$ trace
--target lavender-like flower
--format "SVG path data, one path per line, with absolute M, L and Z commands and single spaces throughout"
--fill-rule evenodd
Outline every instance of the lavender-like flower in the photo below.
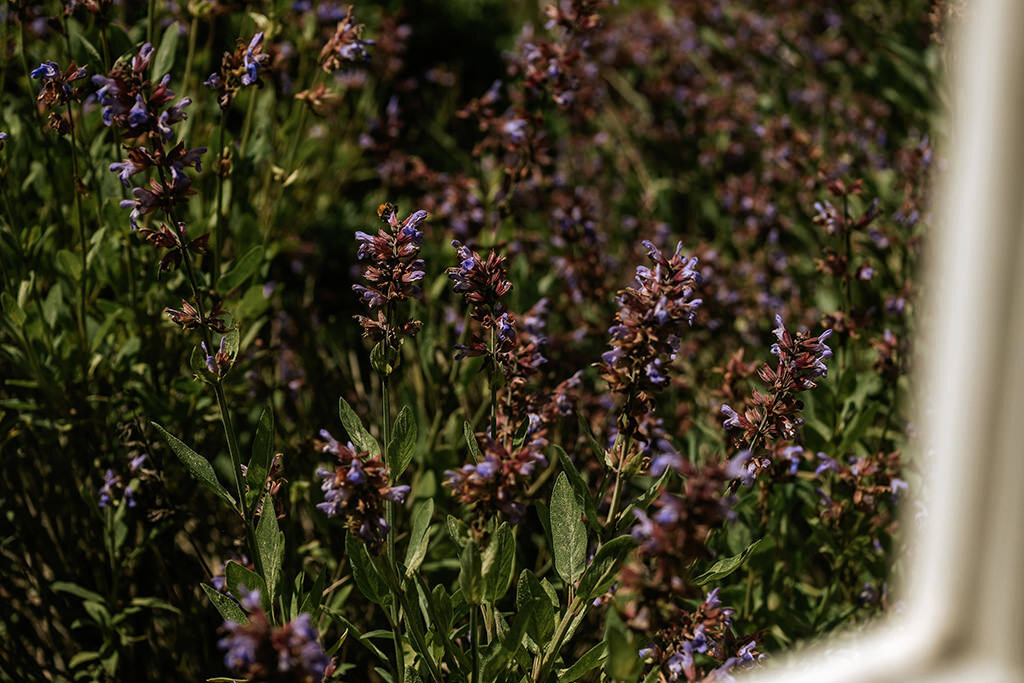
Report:
M 414 319 L 401 324 L 394 319 L 396 312 L 392 304 L 419 296 L 421 290 L 418 284 L 425 276 L 425 263 L 418 255 L 424 239 L 420 227 L 427 218 L 427 211 L 419 210 L 400 222 L 394 205 L 385 202 L 378 209 L 378 215 L 387 227 L 372 235 L 362 232 L 355 233 L 359 244 L 357 257 L 364 262 L 363 275 L 370 286 L 353 285 L 353 289 L 370 309 L 378 309 L 376 319 L 358 315 L 354 317 L 363 328 L 363 335 L 377 341 L 384 341 L 390 348 L 398 348 L 403 337 L 414 337 L 423 323 Z
M 279 627 L 272 626 L 259 601 L 259 591 L 246 591 L 242 598 L 242 606 L 251 612 L 248 624 L 244 625 L 231 621 L 226 621 L 222 628 L 226 635 L 218 641 L 218 647 L 225 652 L 224 662 L 227 667 L 253 681 L 279 681 L 283 683 L 314 683 L 322 680 L 331 663 L 319 641 L 319 635 L 309 614 L 301 613 L 291 621 Z
M 451 489 L 456 499 L 472 507 L 476 514 L 485 517 L 500 512 L 510 524 L 517 524 L 525 514 L 526 508 L 525 502 L 527 483 L 539 467 L 544 467 L 547 463 L 536 442 L 529 439 L 520 447 L 512 451 L 508 450 L 498 441 L 487 439 L 484 445 L 484 458 L 479 463 L 463 465 L 459 470 L 446 470 L 444 485 Z
M 223 52 L 220 70 L 211 74 L 203 84 L 217 92 L 218 105 L 223 109 L 227 109 L 242 88 L 262 84 L 260 73 L 266 69 L 271 56 L 262 52 L 264 39 L 264 32 L 257 32 L 246 45 L 240 40 L 234 52 Z
M 700 277 L 694 268 L 698 259 L 682 257 L 682 243 L 678 244 L 671 258 L 666 258 L 662 252 L 649 241 L 644 243 L 654 267 L 638 266 L 636 270 L 636 286 L 622 289 L 616 298 L 620 308 L 609 331 L 612 349 L 604 353 L 598 367 L 611 390 L 628 398 L 625 413 L 626 428 L 635 430 L 637 418 L 651 411 L 654 404 L 652 392 L 668 385 L 670 381 L 668 366 L 675 358 L 680 346 L 680 339 L 692 323 L 702 299 L 692 297 Z
M 324 429 L 319 434 L 325 440 L 319 443 L 322 452 L 334 454 L 338 463 L 333 470 L 319 469 L 316 474 L 323 479 L 322 488 L 325 494 L 325 501 L 315 506 L 331 517 L 343 517 L 348 530 L 363 540 L 372 552 L 379 552 L 387 536 L 389 526 L 384 517 L 384 501 L 404 502 L 410 490 L 409 486 L 389 486 L 388 470 L 379 457 L 364 453 L 358 454 L 352 445 L 343 445 Z
M 319 57 L 319 62 L 324 71 L 330 73 L 338 70 L 343 64 L 369 61 L 370 57 L 367 48 L 374 45 L 374 41 L 363 39 L 364 25 L 355 23 L 353 6 L 347 9 L 345 16 L 337 24 L 334 33 L 322 48 Z

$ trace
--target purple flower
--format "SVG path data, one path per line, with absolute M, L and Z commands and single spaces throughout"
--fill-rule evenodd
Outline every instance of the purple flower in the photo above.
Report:
M 838 472 L 840 471 L 840 467 L 837 461 L 822 452 L 817 452 L 817 458 L 822 461 L 815 470 L 815 477 L 819 476 L 826 471 Z
M 31 71 L 30 75 L 32 79 L 52 80 L 57 78 L 61 75 L 61 71 L 56 63 L 51 61 L 45 61 L 36 68 Z
M 723 422 L 723 426 L 727 428 L 742 428 L 742 424 L 739 416 L 736 411 L 726 404 L 722 404 L 721 409 L 722 414 L 726 415 L 726 419 Z

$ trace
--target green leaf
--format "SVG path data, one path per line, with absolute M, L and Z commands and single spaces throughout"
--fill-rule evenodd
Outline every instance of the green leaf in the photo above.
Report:
M 158 81 L 165 75 L 171 72 L 174 62 L 180 28 L 176 22 L 171 22 L 162 35 L 158 49 L 154 58 L 151 72 L 154 82 Z
M 530 618 L 529 610 L 517 612 L 508 630 L 501 639 L 497 647 L 493 648 L 482 666 L 483 674 L 481 679 L 485 681 L 495 681 L 499 680 L 501 673 L 506 670 L 509 661 L 521 646 L 523 636 Z
M 226 587 L 232 594 L 241 597 L 239 593 L 240 586 L 245 588 L 249 591 L 258 590 L 260 594 L 261 602 L 265 611 L 269 612 L 271 604 L 264 579 L 257 573 L 230 559 L 225 566 Z
M 74 282 L 80 280 L 82 275 L 82 265 L 80 256 L 67 249 L 60 249 L 56 256 L 58 270 L 69 276 Z
M 553 489 L 550 506 L 550 519 L 552 538 L 552 549 L 556 571 L 566 583 L 574 585 L 583 573 L 586 561 L 587 539 L 586 529 L 582 520 L 583 510 L 566 475 L 563 471 L 558 477 Z
M 15 298 L 5 291 L 0 294 L 0 304 L 2 306 L 5 319 L 13 329 L 18 330 L 23 327 L 27 319 L 25 312 L 17 302 Z
M 346 618 L 339 611 L 324 605 L 323 610 L 328 616 L 336 621 L 353 634 L 357 642 L 359 643 L 383 662 L 388 663 L 392 660 L 384 653 L 373 643 L 371 639 L 362 634 L 358 627 Z
M 411 461 L 418 438 L 418 427 L 409 407 L 405 406 L 399 413 L 394 423 L 392 440 L 387 449 L 387 464 L 390 470 L 392 483 L 397 481 Z
M 237 502 L 220 483 L 209 461 L 194 451 L 184 443 L 168 432 L 159 423 L 151 422 L 163 436 L 175 454 L 186 467 L 193 478 L 222 499 L 234 508 Z
M 653 485 L 644 490 L 634 501 L 631 505 L 627 506 L 617 518 L 617 522 L 615 525 L 615 533 L 622 533 L 634 524 L 636 519 L 633 510 L 646 510 L 649 505 L 660 493 L 674 470 L 671 468 L 667 468 Z
M 180 610 L 176 607 L 165 601 L 155 597 L 136 597 L 131 600 L 131 605 L 139 607 L 143 607 L 151 609 L 160 609 L 172 612 L 176 614 L 181 614 Z
M 243 283 L 258 270 L 264 259 L 264 248 L 260 244 L 252 247 L 236 260 L 228 271 L 221 276 L 217 283 L 217 292 L 224 296 Z
M 455 543 L 461 548 L 471 541 L 469 527 L 462 521 L 452 515 L 448 515 L 446 519 L 446 526 L 450 536 Z
M 51 589 L 55 591 L 69 593 L 85 600 L 90 600 L 101 603 L 106 601 L 100 594 L 84 588 L 76 584 L 68 582 L 58 581 L 51 584 Z
M 642 669 L 643 663 L 637 654 L 638 650 L 633 633 L 626 627 L 615 609 L 610 609 L 606 612 L 604 642 L 607 654 L 604 670 L 609 678 L 618 681 L 635 682 Z
M 375 456 L 379 456 L 381 452 L 380 446 L 374 437 L 366 430 L 358 416 L 344 398 L 339 398 L 339 413 L 341 421 L 350 439 L 359 451 L 366 451 Z
M 562 683 L 570 683 L 581 678 L 591 671 L 599 666 L 605 655 L 607 647 L 605 642 L 600 642 L 585 653 L 575 662 L 570 666 L 557 672 L 556 680 Z
M 249 619 L 242 608 L 236 602 L 226 595 L 217 591 L 207 584 L 199 584 L 219 613 L 226 621 L 232 621 L 242 625 L 249 624 Z
M 385 377 L 389 376 L 398 365 L 399 357 L 396 350 L 383 341 L 376 344 L 371 351 L 370 356 L 371 365 L 376 372 Z
M 412 527 L 404 561 L 406 568 L 406 575 L 410 577 L 416 572 L 425 557 L 428 548 L 429 534 L 429 527 L 434 509 L 433 499 L 429 498 L 414 506 L 412 514 Z
M 581 579 L 577 594 L 585 603 L 591 601 L 596 597 L 606 592 L 613 582 L 625 558 L 635 545 L 634 541 L 628 536 L 619 536 L 606 543 L 599 548 L 593 560 L 584 573 Z
M 523 445 L 529 432 L 529 425 L 530 423 L 529 418 L 525 418 L 520 424 L 517 429 L 513 439 L 513 448 L 518 449 Z
M 594 497 L 577 469 L 562 446 L 554 445 L 558 459 L 563 470 L 568 477 L 577 499 L 582 505 L 585 513 L 587 525 L 595 532 L 600 532 L 601 528 Z
M 764 539 L 757 539 L 738 554 L 733 556 L 721 559 L 694 580 L 697 585 L 703 585 L 714 581 L 718 581 L 728 576 L 735 571 L 740 568 L 745 561 L 753 552 L 762 541 Z
M 517 586 L 516 601 L 517 612 L 529 611 L 531 616 L 527 626 L 527 633 L 536 644 L 543 647 L 554 631 L 555 627 L 557 601 L 553 605 L 549 596 L 536 576 L 532 571 L 524 569 L 520 574 Z
M 465 421 L 463 427 L 463 431 L 464 437 L 470 452 L 476 462 L 482 461 L 483 457 L 472 427 L 468 421 Z
M 358 589 L 368 600 L 382 606 L 390 602 L 390 595 L 383 579 L 379 574 L 370 557 L 363 543 L 352 534 L 348 533 L 345 538 L 346 551 L 352 570 L 354 580 Z
M 284 546 L 283 535 L 279 529 L 274 506 L 269 494 L 267 494 L 263 506 L 263 510 L 255 532 L 256 550 L 260 558 L 265 581 L 269 595 L 271 604 L 276 594 L 277 584 L 280 575 Z
M 490 542 L 483 555 L 482 564 L 482 570 L 484 583 L 483 592 L 484 600 L 493 604 L 503 597 L 507 591 L 512 580 L 515 556 L 515 540 L 512 532 L 507 523 L 502 523 L 491 537 Z
M 482 567 L 481 556 L 474 542 L 470 542 L 465 544 L 460 555 L 460 570 L 459 581 L 463 596 L 467 602 L 473 605 L 481 605 L 482 597 Z
M 251 455 L 246 470 L 246 480 L 249 486 L 247 501 L 250 514 L 255 510 L 257 498 L 263 493 L 273 456 L 274 444 L 274 416 L 272 407 L 268 405 L 261 413 L 253 442 Z

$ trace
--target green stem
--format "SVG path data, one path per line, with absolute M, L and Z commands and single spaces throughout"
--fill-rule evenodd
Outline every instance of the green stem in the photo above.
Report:
M 395 578 L 396 584 L 396 593 L 402 592 L 396 564 L 395 549 L 395 503 L 390 500 L 385 500 L 385 515 L 388 526 L 386 545 L 386 558 L 389 570 Z M 387 461 L 387 449 L 391 439 L 390 400 L 390 389 L 388 376 L 382 373 L 380 375 L 382 399 L 382 446 L 385 461 Z M 401 641 L 400 622 L 401 618 L 399 606 L 397 601 L 391 604 L 395 653 L 398 683 L 404 683 L 405 679 L 404 653 Z M 395 483 L 392 474 L 390 483 Z
M 221 254 L 225 239 L 223 220 L 223 188 L 225 180 L 224 173 L 224 138 L 226 119 L 226 111 L 222 107 L 220 117 L 220 126 L 218 146 L 217 182 L 216 207 L 215 243 L 212 249 L 213 261 L 212 283 L 215 286 L 220 273 L 221 265 Z
M 575 616 L 575 612 L 581 600 L 577 597 L 567 604 L 566 611 L 556 629 L 538 668 L 535 663 L 533 679 L 534 683 L 541 683 L 547 681 L 563 641 L 571 623 Z
M 490 403 L 491 407 L 490 412 L 491 438 L 496 441 L 498 440 L 497 425 L 497 377 L 499 370 L 496 355 L 495 329 L 492 325 L 490 329 L 490 355 L 491 371 L 489 379 L 490 399 Z
M 470 610 L 471 663 L 472 661 L 471 676 L 471 683 L 479 683 L 479 677 L 480 673 L 479 666 L 479 615 L 475 607 L 471 605 Z
M 66 105 L 70 127 L 72 166 L 72 192 L 74 196 L 78 226 L 78 231 L 81 244 L 81 267 L 82 271 L 80 281 L 80 308 L 78 321 L 83 353 L 83 372 L 83 380 L 87 374 L 88 360 L 88 341 L 86 327 L 87 288 L 87 257 L 88 247 L 84 224 L 79 187 L 79 176 L 77 152 L 77 139 L 74 119 L 69 100 Z

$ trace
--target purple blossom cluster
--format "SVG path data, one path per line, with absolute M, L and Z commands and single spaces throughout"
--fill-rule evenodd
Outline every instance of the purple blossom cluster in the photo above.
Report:
M 471 507 L 477 516 L 485 519 L 499 512 L 511 524 L 519 524 L 526 511 L 526 495 L 527 483 L 539 467 L 544 468 L 548 462 L 540 451 L 538 440 L 529 440 L 520 447 L 509 449 L 494 439 L 487 439 L 484 445 L 483 458 L 480 462 L 463 465 L 459 470 L 446 470 L 444 485 L 450 489 L 457 500 Z
M 217 642 L 220 649 L 225 651 L 224 662 L 226 667 L 252 681 L 272 681 L 276 683 L 320 683 L 332 665 L 331 658 L 327 656 L 319 642 L 319 635 L 309 614 L 303 613 L 281 626 L 273 626 L 260 604 L 260 591 L 245 591 L 240 604 L 250 611 L 248 624 L 226 621 L 222 628 L 225 635 Z
M 620 291 L 617 298 L 619 309 L 615 316 L 615 323 L 609 328 L 612 349 L 603 354 L 600 372 L 612 391 L 626 397 L 627 431 L 635 431 L 637 418 L 653 409 L 653 392 L 669 385 L 669 367 L 680 349 L 681 338 L 692 324 L 695 314 L 702 301 L 692 295 L 699 282 L 699 275 L 694 269 L 698 259 L 683 257 L 681 242 L 669 259 L 649 241 L 643 242 L 655 267 L 638 266 L 636 272 L 636 287 L 628 287 Z
M 52 129 L 63 135 L 71 131 L 72 121 L 56 110 L 60 106 L 82 99 L 82 88 L 72 86 L 74 82 L 84 79 L 87 75 L 87 66 L 78 67 L 73 60 L 63 72 L 56 63 L 51 61 L 45 61 L 30 72 L 31 78 L 41 80 L 42 86 L 37 98 L 41 102 L 50 110 L 49 119 L 49 124 Z
M 832 357 L 832 352 L 825 342 L 833 332 L 827 329 L 818 336 L 810 337 L 801 332 L 794 336 L 785 329 L 781 316 L 776 316 L 777 327 L 772 331 L 778 340 L 769 349 L 778 359 L 776 367 L 765 364 L 758 370 L 758 376 L 769 387 L 766 395 L 754 389 L 747 409 L 741 414 L 727 404 L 722 404 L 723 427 L 735 431 L 736 438 L 747 444 L 748 449 L 753 451 L 767 439 L 793 439 L 796 435 L 798 426 L 802 424 L 801 405 L 796 394 L 816 387 L 819 379 L 827 375 L 826 361 Z
M 218 103 L 222 109 L 227 109 L 242 88 L 262 84 L 260 73 L 268 68 L 270 55 L 263 52 L 264 32 L 257 32 L 246 45 L 241 39 L 238 46 L 234 52 L 224 52 L 219 71 L 211 74 L 203 84 L 216 91 Z
M 343 18 L 338 21 L 334 32 L 324 45 L 319 56 L 319 62 L 323 70 L 330 73 L 336 71 L 345 64 L 369 61 L 370 57 L 367 48 L 374 45 L 374 40 L 363 39 L 364 25 L 355 23 L 353 7 L 349 6 Z
M 336 455 L 337 463 L 333 470 L 319 469 L 316 474 L 323 479 L 324 501 L 316 506 L 328 516 L 343 518 L 346 528 L 362 540 L 375 553 L 380 551 L 390 529 L 384 515 L 385 500 L 403 504 L 410 490 L 408 485 L 390 486 L 388 470 L 379 456 L 356 452 L 351 444 L 343 445 L 324 429 L 319 434 L 324 441 L 319 443 L 321 452 Z
M 639 546 L 639 556 L 651 564 L 653 571 L 649 578 L 637 573 L 632 574 L 628 583 L 650 581 L 666 590 L 680 592 L 686 591 L 688 571 L 694 560 L 709 556 L 706 542 L 711 531 L 719 527 L 730 514 L 731 497 L 723 495 L 722 491 L 728 479 L 727 468 L 721 464 L 709 464 L 699 468 L 687 460 L 680 460 L 673 465 L 686 478 L 683 490 L 678 494 L 662 491 L 649 512 L 639 509 L 632 510 L 637 522 L 630 533 Z
M 400 222 L 394 205 L 387 203 L 378 207 L 378 215 L 388 229 L 379 229 L 376 235 L 360 232 L 355 233 L 359 243 L 358 258 L 364 262 L 363 275 L 370 286 L 353 285 L 353 289 L 371 310 L 377 309 L 376 319 L 360 315 L 354 316 L 363 329 L 363 335 L 376 341 L 384 341 L 390 348 L 397 348 L 402 338 L 415 336 L 422 324 L 419 320 L 410 320 L 400 324 L 396 320 L 395 303 L 420 296 L 419 282 L 425 277 L 425 263 L 419 256 L 424 237 L 420 227 L 427 218 L 427 211 L 418 210 Z
M 130 209 L 130 223 L 133 228 L 139 228 L 138 218 L 160 210 L 176 225 L 171 217 L 177 205 L 195 193 L 191 188 L 192 180 L 184 171 L 190 167 L 201 173 L 201 156 L 206 152 L 205 148 L 187 149 L 183 142 L 167 147 L 175 140 L 172 126 L 186 119 L 185 108 L 191 104 L 191 98 L 183 97 L 175 104 L 167 106 L 176 96 L 169 88 L 170 75 L 166 74 L 155 85 L 147 75 L 154 53 L 154 47 L 147 42 L 129 62 L 119 61 L 107 75 L 95 75 L 92 80 L 99 88 L 96 93 L 102 107 L 102 117 L 105 125 L 119 130 L 124 137 L 138 140 L 136 145 L 126 147 L 127 159 L 109 166 L 127 188 L 133 175 L 152 170 L 149 187 L 135 187 L 132 192 L 135 198 L 121 201 L 121 207 Z
M 657 642 L 652 642 L 639 651 L 639 657 L 648 662 L 652 662 L 664 672 L 662 680 L 674 681 L 721 681 L 732 680 L 731 671 L 735 669 L 748 669 L 765 658 L 756 650 L 757 644 L 753 639 L 737 649 L 734 655 L 729 654 L 735 640 L 731 633 L 733 608 L 723 607 L 718 595 L 720 589 L 716 588 L 709 592 L 694 612 L 683 612 L 675 623 L 670 623 L 661 630 Z M 695 654 L 704 655 L 708 658 L 720 662 L 719 666 L 710 670 L 702 669 L 695 660 Z

